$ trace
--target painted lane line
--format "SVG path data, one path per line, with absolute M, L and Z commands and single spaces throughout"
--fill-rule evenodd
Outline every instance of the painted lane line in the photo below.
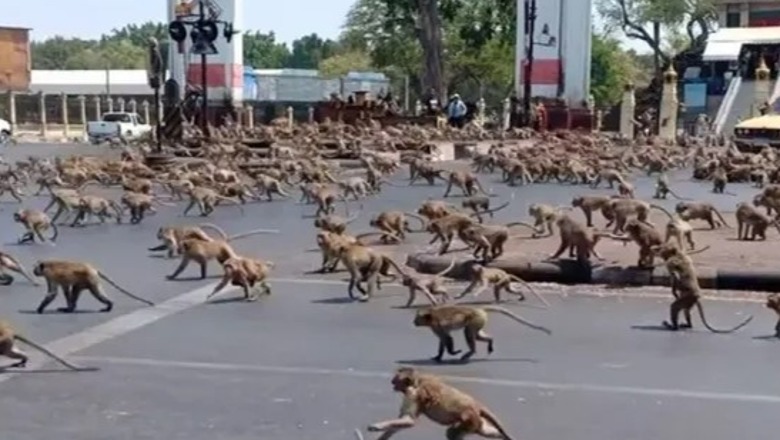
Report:
M 446 380 L 455 383 L 466 383 L 493 386 L 553 391 L 633 395 L 721 401 L 780 404 L 780 396 L 774 395 L 751 394 L 672 389 L 603 385 L 579 383 L 563 383 L 517 380 L 441 375 Z M 262 372 L 276 374 L 307 375 L 323 375 L 377 379 L 388 379 L 393 375 L 387 372 L 350 369 L 337 369 L 306 367 L 261 365 L 179 361 L 137 358 L 90 356 L 76 356 L 75 361 L 121 365 L 132 365 L 150 367 L 242 372 Z

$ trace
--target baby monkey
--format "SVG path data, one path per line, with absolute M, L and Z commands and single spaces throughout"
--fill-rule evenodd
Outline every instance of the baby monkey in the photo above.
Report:
M 77 366 L 66 361 L 39 344 L 18 333 L 9 322 L 0 319 L 0 355 L 10 358 L 18 361 L 8 367 L 13 368 L 22 368 L 26 367 L 29 357 L 25 352 L 18 348 L 16 342 L 19 341 L 32 347 L 40 351 L 72 371 L 97 371 L 97 368 L 87 368 Z M 7 368 L 3 366 L 0 370 Z
M 56 225 L 50 219 L 48 215 L 41 211 L 33 209 L 23 209 L 14 213 L 13 217 L 15 222 L 20 223 L 26 228 L 26 232 L 18 239 L 18 244 L 34 242 L 36 237 L 41 242 L 46 242 L 47 240 L 42 234 L 52 228 L 52 235 L 48 240 L 54 242 L 58 236 L 58 230 Z
M 500 313 L 522 324 L 550 335 L 551 331 L 546 328 L 532 323 L 503 307 L 497 306 L 488 306 L 478 307 L 463 305 L 441 305 L 418 310 L 413 322 L 416 327 L 429 327 L 439 341 L 437 356 L 431 359 L 437 362 L 441 362 L 445 349 L 451 355 L 458 355 L 462 350 L 455 350 L 451 332 L 463 329 L 465 339 L 469 349 L 459 360 L 468 361 L 476 352 L 476 341 L 487 343 L 487 351 L 490 355 L 494 349 L 494 339 L 485 330 L 488 320 L 488 313 Z

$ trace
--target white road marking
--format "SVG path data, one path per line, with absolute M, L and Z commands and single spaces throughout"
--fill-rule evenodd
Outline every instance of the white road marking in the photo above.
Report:
M 454 383 L 469 383 L 504 387 L 534 389 L 546 391 L 581 392 L 649 396 L 703 400 L 780 404 L 780 396 L 774 395 L 748 394 L 673 389 L 653 388 L 575 383 L 561 383 L 472 377 L 441 375 L 447 380 Z M 393 375 L 387 372 L 350 369 L 338 369 L 303 367 L 241 364 L 179 361 L 138 358 L 90 356 L 80 356 L 73 359 L 88 363 L 101 363 L 121 365 L 132 365 L 150 367 L 242 372 L 261 372 L 277 374 L 338 376 L 377 379 L 388 379 Z

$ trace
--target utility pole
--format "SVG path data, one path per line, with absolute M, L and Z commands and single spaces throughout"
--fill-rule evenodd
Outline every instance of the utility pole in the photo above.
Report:
M 207 87 L 208 83 L 207 78 L 207 54 L 205 51 L 201 51 L 200 57 L 201 65 L 201 84 L 202 92 L 201 96 L 202 100 L 201 105 L 201 129 L 203 134 L 208 138 L 210 137 L 209 126 L 208 101 L 208 94 Z M 204 0 L 200 0 L 199 5 L 199 18 L 197 26 L 198 29 L 203 29 L 206 24 L 206 17 Z
M 526 62 L 524 72 L 524 113 L 523 118 L 524 126 L 529 127 L 532 125 L 531 110 L 531 105 L 532 83 L 531 79 L 533 71 L 534 49 L 534 29 L 537 16 L 537 5 L 536 0 L 524 0 L 524 9 L 526 39 Z

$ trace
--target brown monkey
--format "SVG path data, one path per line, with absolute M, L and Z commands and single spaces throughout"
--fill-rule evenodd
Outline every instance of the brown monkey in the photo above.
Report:
M 14 213 L 13 217 L 15 222 L 20 223 L 25 227 L 26 231 L 18 240 L 18 244 L 22 244 L 28 242 L 34 242 L 36 237 L 42 242 L 48 241 L 42 234 L 52 228 L 52 236 L 48 239 L 54 242 L 58 236 L 58 230 L 56 225 L 52 223 L 48 215 L 41 211 L 33 209 L 23 209 Z
M 611 215 L 611 211 L 604 209 L 609 206 L 613 199 L 608 196 L 578 196 L 573 198 L 571 205 L 574 207 L 579 207 L 583 212 L 586 218 L 588 228 L 593 226 L 592 219 L 592 213 L 601 210 L 602 213 L 609 222 L 613 221 L 613 216 Z M 608 213 L 611 217 L 606 217 Z
M 399 431 L 413 427 L 421 414 L 427 417 L 434 422 L 447 427 L 446 438 L 454 440 L 463 440 L 467 434 L 473 434 L 488 438 L 512 440 L 497 417 L 484 405 L 468 394 L 445 383 L 434 375 L 421 373 L 411 367 L 402 367 L 397 370 L 391 381 L 394 391 L 404 394 L 399 417 L 369 425 L 368 432 L 383 432 L 376 440 L 388 440 Z
M 81 203 L 81 196 L 74 190 L 67 189 L 69 190 L 57 190 L 51 192 L 51 202 L 44 208 L 43 212 L 48 212 L 53 206 L 57 205 L 57 210 L 55 214 L 51 219 L 51 223 L 56 223 L 57 219 L 63 214 L 66 214 L 66 216 L 75 210 L 78 210 Z
M 478 178 L 475 174 L 469 171 L 453 171 L 449 173 L 448 181 L 448 185 L 445 191 L 444 198 L 448 197 L 454 184 L 463 191 L 464 196 L 470 196 L 475 195 L 478 191 L 486 195 L 490 195 L 483 187 Z
M 120 204 L 130 210 L 130 223 L 135 224 L 139 223 L 144 219 L 146 212 L 155 213 L 156 211 L 153 205 L 158 204 L 166 206 L 176 206 L 174 205 L 156 200 L 153 195 L 134 192 L 125 192 L 120 199 Z
M 653 198 L 658 199 L 667 199 L 667 194 L 672 194 L 672 196 L 678 200 L 689 200 L 678 195 L 670 188 L 667 175 L 665 173 L 661 173 L 658 177 L 655 186 L 655 193 Z
M 665 242 L 667 242 L 673 237 L 676 241 L 678 246 L 683 250 L 683 238 L 687 241 L 691 249 L 695 249 L 695 244 L 692 237 L 693 227 L 686 221 L 681 218 L 679 214 L 674 215 L 665 209 L 660 209 L 669 217 L 669 221 L 666 226 L 666 233 Z
M 70 226 L 74 227 L 77 225 L 84 225 L 83 221 L 86 221 L 88 217 L 97 216 L 103 224 L 106 218 L 112 218 L 116 215 L 117 223 L 121 222 L 122 209 L 112 200 L 96 196 L 86 195 L 80 197 L 77 209 L 77 214 Z
M 726 192 L 725 188 L 728 181 L 728 175 L 725 169 L 719 166 L 711 175 L 710 177 L 713 183 L 713 187 L 712 192 L 718 194 L 722 194 L 735 195 L 737 194 Z
M 635 198 L 635 189 L 634 185 L 627 181 L 621 180 L 618 186 L 618 192 L 620 196 L 632 199 Z
M 217 232 L 222 240 L 229 241 L 229 238 L 223 229 L 216 225 L 209 223 L 203 223 L 196 226 L 186 226 L 182 225 L 164 226 L 159 228 L 156 236 L 158 240 L 163 242 L 160 246 L 147 249 L 150 251 L 157 251 L 168 250 L 168 258 L 172 258 L 179 254 L 179 244 L 183 239 L 195 238 L 207 241 L 213 240 L 203 229 L 211 229 Z
M 361 240 L 369 236 L 376 235 L 385 235 L 380 232 L 370 232 L 354 236 L 346 234 L 338 234 L 327 231 L 319 231 L 316 238 L 317 244 L 322 256 L 322 263 L 320 269 L 316 271 L 317 273 L 334 272 L 340 261 L 341 251 L 354 244 L 366 245 Z
M 359 212 L 346 219 L 336 215 L 322 215 L 317 217 L 314 221 L 314 226 L 322 230 L 339 234 L 343 234 L 346 230 L 347 226 L 353 222 L 359 217 L 360 213 Z
M 562 215 L 556 220 L 556 224 L 560 232 L 561 243 L 555 253 L 548 258 L 551 259 L 558 259 L 568 248 L 570 257 L 576 257 L 577 261 L 581 263 L 586 263 L 590 261 L 591 254 L 600 260 L 604 259 L 596 252 L 595 247 L 602 235 L 595 233 L 592 229 L 585 226 L 567 215 Z
M 735 214 L 737 222 L 738 236 L 738 240 L 755 240 L 757 236 L 762 240 L 766 240 L 766 230 L 771 225 L 776 227 L 780 233 L 780 220 L 776 218 L 772 219 L 767 215 L 761 212 L 753 206 L 744 202 L 740 202 L 737 206 Z
M 670 306 L 670 321 L 663 321 L 664 327 L 669 330 L 676 331 L 682 328 L 692 328 L 690 309 L 696 306 L 703 324 L 709 330 L 714 333 L 731 333 L 745 326 L 753 319 L 752 315 L 736 326 L 727 330 L 713 328 L 707 321 L 701 302 L 701 292 L 696 271 L 691 259 L 680 253 L 671 252 L 666 255 L 662 253 L 661 258 L 665 257 L 665 263 L 678 294 Z M 687 322 L 683 325 L 679 325 L 678 321 L 681 310 Z
M 722 224 L 716 221 L 715 222 L 713 215 L 716 215 L 723 225 L 729 228 L 730 227 L 721 214 L 712 204 L 704 202 L 679 202 L 675 207 L 676 212 L 683 220 L 688 221 L 694 220 L 696 219 L 703 220 L 709 223 L 711 229 L 720 228 Z
M 271 176 L 262 174 L 256 177 L 256 186 L 261 194 L 265 193 L 268 201 L 273 201 L 273 194 L 277 194 L 285 198 L 289 198 L 290 196 L 284 189 L 282 182 Z
M 120 183 L 123 190 L 130 192 L 139 193 L 148 195 L 152 195 L 152 189 L 153 183 L 150 179 L 136 178 L 126 178 L 123 173 L 120 178 Z
M 260 289 L 267 295 L 271 294 L 270 286 L 266 282 L 270 270 L 274 267 L 274 263 L 261 260 L 243 257 L 231 258 L 222 263 L 223 268 L 225 272 L 221 281 L 207 297 L 207 301 L 212 297 L 225 288 L 229 282 L 235 286 L 239 286 L 243 289 L 245 301 L 254 301 L 259 298 L 254 291 L 255 285 L 259 282 Z
M 17 188 L 17 183 L 13 183 L 7 180 L 0 180 L 0 196 L 2 196 L 5 192 L 9 192 L 14 199 L 19 203 L 23 203 L 22 197 L 26 194 L 19 188 Z
M 98 368 L 87 368 L 78 366 L 66 361 L 41 345 L 18 333 L 9 322 L 0 319 L 0 355 L 19 361 L 9 366 L 12 368 L 22 368 L 26 367 L 29 358 L 25 352 L 19 349 L 16 345 L 17 340 L 24 343 L 40 351 L 67 368 L 73 371 L 98 371 Z
M 461 350 L 454 350 L 454 342 L 451 333 L 462 329 L 469 351 L 460 357 L 460 361 L 468 361 L 476 352 L 476 341 L 487 342 L 487 353 L 492 354 L 494 347 L 494 339 L 486 333 L 485 328 L 488 322 L 488 313 L 499 313 L 531 328 L 551 334 L 549 329 L 532 323 L 505 308 L 497 306 L 486 306 L 478 307 L 463 305 L 439 305 L 418 310 L 413 322 L 416 327 L 429 327 L 439 341 L 438 351 L 436 356 L 431 359 L 441 363 L 445 348 L 450 355 L 458 355 Z
M 604 169 L 597 174 L 591 183 L 591 188 L 597 188 L 602 180 L 606 181 L 610 189 L 613 189 L 615 182 L 619 184 L 625 182 L 624 176 L 616 169 Z
M 380 290 L 380 275 L 391 276 L 387 273 L 392 266 L 399 274 L 403 274 L 403 269 L 391 258 L 366 246 L 359 242 L 341 248 L 339 255 L 340 260 L 347 269 L 350 274 L 350 279 L 348 287 L 348 294 L 351 299 L 355 299 L 354 290 L 355 286 L 363 294 L 356 299 L 362 301 L 368 301 L 373 294 L 375 287 Z M 363 288 L 360 283 L 365 282 L 367 287 Z
M 417 211 L 418 214 L 430 220 L 433 220 L 444 217 L 451 214 L 459 213 L 458 209 L 454 206 L 443 201 L 435 200 L 428 200 L 423 203 Z
M 474 246 L 473 256 L 478 259 L 481 252 L 481 258 L 485 262 L 499 258 L 504 252 L 504 245 L 509 238 L 509 228 L 516 226 L 524 226 L 535 232 L 537 230 L 533 225 L 522 222 L 513 222 L 505 225 L 493 225 L 475 224 L 461 229 L 459 235 L 462 241 L 468 245 Z
M 772 310 L 777 314 L 778 320 L 775 327 L 775 337 L 780 339 L 780 294 L 776 293 L 768 295 L 766 303 L 766 307 Z
M 27 279 L 35 286 L 39 286 L 39 283 L 32 278 L 22 264 L 8 253 L 0 251 L 0 285 L 9 285 L 14 281 L 13 277 L 5 272 L 6 269 L 18 273 Z
M 181 274 L 192 261 L 197 262 L 200 266 L 200 278 L 205 279 L 207 275 L 207 265 L 210 260 L 215 260 L 222 264 L 229 259 L 239 257 L 228 242 L 239 238 L 268 233 L 268 230 L 254 230 L 231 237 L 227 240 L 215 239 L 205 241 L 198 238 L 187 238 L 180 241 L 179 244 L 181 262 L 173 274 L 167 276 L 167 279 L 173 280 Z
M 554 234 L 553 229 L 553 225 L 558 218 L 560 214 L 558 209 L 550 205 L 544 204 L 535 204 L 530 204 L 528 214 L 535 219 L 534 225 L 535 231 L 534 236 L 538 236 L 535 234 L 541 234 L 545 225 L 548 233 L 546 236 L 551 236 Z
M 426 220 L 420 216 L 412 213 L 406 213 L 402 211 L 383 211 L 369 221 L 369 225 L 389 234 L 382 234 L 381 241 L 384 243 L 391 243 L 391 237 L 396 237 L 397 240 L 404 240 L 406 237 L 405 232 L 424 232 L 427 224 Z M 415 231 L 411 229 L 406 218 L 408 216 L 416 218 L 421 224 L 421 229 Z
M 463 242 L 467 241 L 463 237 L 461 231 L 466 228 L 475 224 L 475 222 L 471 217 L 464 214 L 455 213 L 434 220 L 429 222 L 426 227 L 427 232 L 434 234 L 433 238 L 428 244 L 432 244 L 439 240 L 443 241 L 438 253 L 440 255 L 447 253 L 456 232 Z
M 490 210 L 490 197 L 486 195 L 473 195 L 462 200 L 462 208 L 466 209 L 472 212 L 480 223 L 482 222 L 481 214 L 486 213 L 493 219 L 493 213 L 510 205 L 509 202 L 507 202 L 494 209 Z
M 663 244 L 664 240 L 661 234 L 654 226 L 636 219 L 631 219 L 626 222 L 625 227 L 626 236 L 609 235 L 610 238 L 623 241 L 634 241 L 639 247 L 639 253 L 637 266 L 641 268 L 648 268 L 653 267 L 654 254 L 653 249 Z
M 209 188 L 195 186 L 187 194 L 190 198 L 190 202 L 183 212 L 184 217 L 193 207 L 197 205 L 201 216 L 207 216 L 213 212 L 219 201 L 229 201 L 240 207 L 243 214 L 243 209 L 240 205 L 240 201 L 236 199 L 223 196 L 219 194 L 216 190 Z
M 431 278 L 424 277 L 418 274 L 414 275 L 410 275 L 404 271 L 401 275 L 402 277 L 401 285 L 409 288 L 409 297 L 405 307 L 408 308 L 414 303 L 416 296 L 418 290 L 423 292 L 432 304 L 437 304 L 436 296 L 442 297 L 441 302 L 443 303 L 450 300 L 448 292 L 442 283 L 441 277 L 452 269 L 455 264 L 455 259 L 453 258 L 447 268 L 435 274 Z
M 318 216 L 322 214 L 327 215 L 335 212 L 335 208 L 334 203 L 337 201 L 343 201 L 346 205 L 346 200 L 335 187 L 323 187 L 315 192 L 311 192 L 312 200 L 319 206 L 314 216 Z
M 89 263 L 61 260 L 44 260 L 38 262 L 33 269 L 33 275 L 45 278 L 47 285 L 47 294 L 36 310 L 40 315 L 46 308 L 56 297 L 60 287 L 62 290 L 68 306 L 57 310 L 68 313 L 74 312 L 81 292 L 86 289 L 105 307 L 100 312 L 110 312 L 114 305 L 105 295 L 100 286 L 100 279 L 102 279 L 124 294 L 140 302 L 153 306 L 152 302 L 137 296 L 123 288 Z
M 641 222 L 646 223 L 648 218 L 650 209 L 653 208 L 659 209 L 658 205 L 650 204 L 641 200 L 633 199 L 618 198 L 611 200 L 608 206 L 604 208 L 614 218 L 607 225 L 608 228 L 614 222 L 614 227 L 613 234 L 617 234 L 624 231 L 625 225 L 629 218 L 634 217 Z
M 508 292 L 519 296 L 520 301 L 526 300 L 522 292 L 514 290 L 511 286 L 511 282 L 518 282 L 522 284 L 544 304 L 549 307 L 549 303 L 531 287 L 531 285 L 522 279 L 514 275 L 510 274 L 499 268 L 490 268 L 474 263 L 471 267 L 471 276 L 472 282 L 465 290 L 455 298 L 460 299 L 472 291 L 475 298 L 483 291 L 492 285 L 494 292 L 495 303 L 501 302 L 501 291 L 504 290 Z

